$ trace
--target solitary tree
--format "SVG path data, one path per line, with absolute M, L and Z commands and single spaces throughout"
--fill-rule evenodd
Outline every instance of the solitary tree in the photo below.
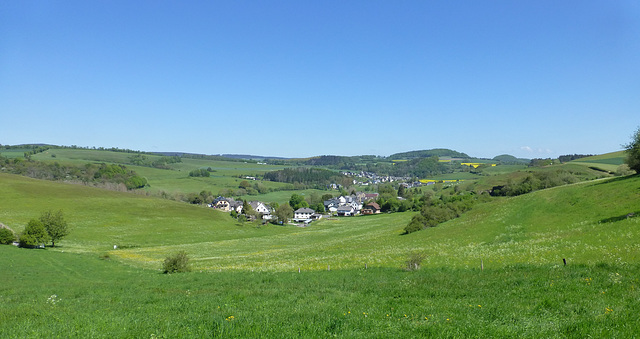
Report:
M 636 171 L 636 173 L 640 173 L 640 126 L 632 136 L 632 141 L 628 144 L 624 145 L 627 155 L 625 161 L 628 165 L 630 169 Z
M 55 247 L 55 242 L 69 234 L 68 224 L 64 219 L 62 211 L 60 210 L 55 212 L 49 211 L 43 212 L 40 217 L 40 222 L 42 223 L 52 242 L 52 247 Z

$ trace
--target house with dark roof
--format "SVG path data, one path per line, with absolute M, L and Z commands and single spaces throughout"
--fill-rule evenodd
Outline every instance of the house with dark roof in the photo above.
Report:
M 380 207 L 377 203 L 373 202 L 366 205 L 362 208 L 362 212 L 361 212 L 363 215 L 378 214 L 381 212 L 381 208 Z
M 351 216 L 355 215 L 360 211 L 355 210 L 352 205 L 346 205 L 338 207 L 337 211 L 337 215 L 340 216 Z

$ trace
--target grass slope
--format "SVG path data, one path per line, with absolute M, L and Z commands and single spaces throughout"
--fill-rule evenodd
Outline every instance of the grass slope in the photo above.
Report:
M 352 269 L 368 265 L 378 267 L 399 267 L 410 252 L 419 251 L 428 255 L 426 265 L 430 267 L 477 267 L 482 259 L 486 266 L 502 267 L 516 263 L 539 264 L 560 264 L 564 258 L 571 262 L 591 264 L 639 261 L 640 247 L 635 240 L 640 236 L 639 218 L 624 218 L 630 212 L 640 212 L 640 176 L 595 181 L 550 189 L 512 198 L 498 199 L 478 206 L 458 219 L 409 235 L 400 235 L 413 213 L 402 213 L 323 220 L 305 228 L 269 225 L 256 228 L 252 223 L 238 224 L 225 213 L 191 205 L 142 196 L 30 179 L 11 175 L 0 175 L 0 221 L 18 230 L 43 210 L 63 209 L 74 231 L 59 243 L 65 251 L 105 254 L 136 266 L 159 269 L 164 258 L 171 253 L 184 249 L 193 259 L 196 270 L 253 270 L 272 271 L 321 270 L 330 266 L 336 269 Z
M 551 189 L 480 205 L 460 218 L 430 229 L 403 236 L 400 232 L 412 214 L 406 213 L 328 220 L 303 228 L 238 226 L 225 214 L 203 208 L 158 199 L 0 174 L 0 221 L 16 229 L 45 209 L 63 208 L 74 230 L 56 249 L 30 250 L 0 245 L 0 265 L 5 268 L 0 289 L 0 337 L 195 337 L 256 338 L 266 337 L 357 338 L 416 337 L 635 337 L 640 331 L 637 315 L 640 311 L 638 226 L 640 218 L 625 218 L 630 211 L 638 214 L 640 197 L 640 176 L 602 180 Z M 195 272 L 172 275 L 158 273 L 160 261 L 168 253 L 184 248 L 194 260 Z M 428 254 L 421 271 L 409 272 L 399 269 L 410 250 Z M 115 240 L 127 241 L 125 248 L 113 251 L 110 247 Z
M 145 270 L 133 270 L 114 262 L 81 255 L 40 250 L 27 250 L 2 245 L 0 252 L 1 263 L 12 274 L 4 276 L 0 289 L 0 338 L 48 337 L 83 338 L 143 337 L 160 338 L 204 337 L 251 338 L 299 337 L 314 338 L 464 337 L 469 338 L 504 337 L 634 337 L 640 330 L 637 315 L 640 310 L 637 265 L 573 265 L 556 268 L 522 265 L 493 269 L 424 269 L 413 273 L 396 269 L 381 269 L 284 273 L 254 272 L 193 273 L 165 275 Z
M 625 151 L 620 151 L 616 152 L 608 153 L 605 154 L 582 158 L 570 162 L 582 165 L 601 169 L 607 171 L 614 172 L 619 166 L 623 164 L 626 156 Z

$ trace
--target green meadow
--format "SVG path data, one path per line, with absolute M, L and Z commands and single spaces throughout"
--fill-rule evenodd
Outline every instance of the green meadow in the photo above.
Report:
M 583 158 L 572 161 L 572 163 L 582 164 L 581 165 L 593 167 L 612 172 L 616 171 L 617 168 L 624 163 L 625 153 L 624 151 L 618 151 L 620 152 L 615 152 L 599 155 Z
M 33 156 L 34 160 L 54 162 L 65 164 L 83 165 L 91 162 L 123 164 L 148 180 L 149 184 L 144 190 L 152 194 L 166 193 L 171 194 L 177 194 L 198 193 L 202 191 L 210 191 L 216 195 L 224 189 L 237 189 L 244 177 L 261 175 L 266 172 L 284 168 L 284 166 L 264 165 L 252 162 L 197 159 L 183 158 L 181 163 L 168 164 L 169 169 L 162 169 L 128 164 L 133 153 L 118 152 L 99 150 L 77 149 L 51 149 Z M 193 170 L 212 168 L 211 177 L 190 177 L 189 172 Z M 276 190 L 289 188 L 287 184 L 265 181 L 260 182 L 267 187 Z M 162 156 L 144 154 L 148 161 L 158 160 Z M 281 201 L 287 201 L 291 193 L 289 192 L 287 199 Z
M 72 184 L 44 181 L 0 173 L 0 221 L 18 232 L 42 211 L 62 209 L 72 232 L 55 247 L 37 251 L 0 245 L 0 263 L 5 270 L 0 287 L 0 337 L 16 338 L 35 337 L 205 337 L 260 338 L 274 337 L 349 338 L 426 337 L 635 337 L 640 331 L 637 316 L 640 311 L 640 246 L 637 241 L 640 235 L 640 176 L 597 179 L 508 198 L 494 198 L 478 205 L 457 219 L 406 236 L 401 233 L 414 212 L 324 219 L 305 227 L 239 223 L 223 212 L 175 201 Z M 191 260 L 192 272 L 169 275 L 160 273 L 164 257 L 185 250 Z M 412 253 L 425 255 L 418 271 L 405 271 L 405 262 Z M 152 170 L 181 173 L 199 164 L 182 163 L 180 171 Z M 238 163 L 248 169 L 259 165 Z
M 482 338 L 491 337 L 634 337 L 640 330 L 636 315 L 640 310 L 638 286 L 638 266 L 634 264 L 600 264 L 593 266 L 578 264 L 558 267 L 518 265 L 484 269 L 430 268 L 412 272 L 386 268 L 300 272 L 197 272 L 169 275 L 139 269 L 91 256 L 46 250 L 32 251 L 2 245 L 0 254 L 3 266 L 10 274 L 4 274 L 0 290 L 0 335 L 4 338 L 58 337 L 71 338 L 183 338 L 202 337 L 225 338 L 374 338 L 407 337 Z

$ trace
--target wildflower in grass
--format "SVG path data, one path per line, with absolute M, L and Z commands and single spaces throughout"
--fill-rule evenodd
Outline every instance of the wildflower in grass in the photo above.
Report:
M 47 300 L 47 304 L 48 303 L 55 306 L 58 303 L 63 299 L 59 298 L 58 297 L 56 294 L 52 294 Z

